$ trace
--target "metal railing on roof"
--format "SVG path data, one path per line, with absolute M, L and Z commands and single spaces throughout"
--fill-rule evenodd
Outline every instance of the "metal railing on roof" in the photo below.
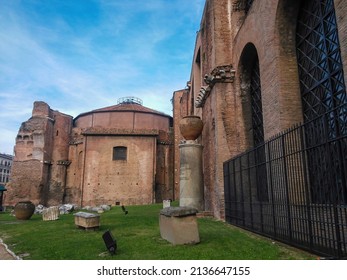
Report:
M 143 105 L 143 103 L 142 99 L 135 97 L 132 96 L 128 97 L 123 97 L 118 99 L 117 103 L 120 104 L 136 104 Z

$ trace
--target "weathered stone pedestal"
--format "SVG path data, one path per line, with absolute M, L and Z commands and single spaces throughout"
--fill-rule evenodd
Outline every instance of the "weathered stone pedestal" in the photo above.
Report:
M 161 210 L 159 219 L 160 233 L 162 238 L 168 241 L 174 245 L 183 244 L 195 244 L 200 242 L 197 220 L 196 216 L 197 210 L 193 208 L 189 207 L 168 207 Z
M 100 224 L 100 215 L 84 212 L 79 212 L 75 214 L 74 213 L 75 219 L 75 225 L 80 228 L 88 230 L 92 229 L 94 230 L 99 228 Z
M 180 153 L 180 192 L 179 205 L 183 207 L 191 207 L 196 209 L 200 211 L 204 211 L 204 195 L 202 163 L 202 145 L 198 144 L 195 141 L 189 140 L 182 144 L 179 145 Z

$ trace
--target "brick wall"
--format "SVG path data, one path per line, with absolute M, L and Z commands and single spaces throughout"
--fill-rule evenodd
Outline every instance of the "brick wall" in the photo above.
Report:
M 182 117 L 188 115 L 188 102 L 187 97 L 188 99 L 187 89 L 182 90 L 174 91 L 172 100 L 173 106 L 173 121 L 174 125 L 173 130 L 173 162 L 174 160 L 173 167 L 174 173 L 173 177 L 174 187 L 174 200 L 179 200 L 179 189 L 180 171 L 179 173 L 180 167 L 180 155 L 178 146 L 183 138 L 180 132 L 179 123 Z
M 53 110 L 44 102 L 38 101 L 33 104 L 32 118 L 22 124 L 17 134 L 14 159 L 11 179 L 8 188 L 8 192 L 5 203 L 10 205 L 14 204 L 20 200 L 30 200 L 36 204 L 39 203 L 45 204 L 61 202 L 63 198 L 65 181 L 65 168 L 58 164 L 60 160 L 68 160 L 68 144 L 72 123 L 72 117 Z
M 300 1 L 280 0 L 269 0 L 255 1 L 247 14 L 242 10 L 234 8 L 237 1 L 207 0 L 200 27 L 193 56 L 200 54 L 201 62 L 199 66 L 193 61 L 192 68 L 191 81 L 201 81 L 201 86 L 207 86 L 203 80 L 204 74 L 210 74 L 215 67 L 223 65 L 231 64 L 236 71 L 234 83 L 230 84 L 216 83 L 210 92 L 202 108 L 194 108 L 194 114 L 201 116 L 204 123 L 204 129 L 200 140 L 204 147 L 203 155 L 205 198 L 205 210 L 212 211 L 215 217 L 223 218 L 224 205 L 223 176 L 222 166 L 225 160 L 244 151 L 252 146 L 252 133 L 250 99 L 248 95 L 249 85 L 249 62 L 255 52 L 259 59 L 265 139 L 268 139 L 280 132 L 302 121 L 302 112 L 295 44 L 296 22 Z M 344 67 L 347 68 L 347 6 L 346 1 L 335 0 L 336 17 L 338 22 L 341 50 Z M 199 92 L 198 83 L 194 82 L 188 93 L 187 102 L 193 97 L 195 99 Z M 174 103 L 174 111 L 176 106 L 182 106 L 178 103 Z

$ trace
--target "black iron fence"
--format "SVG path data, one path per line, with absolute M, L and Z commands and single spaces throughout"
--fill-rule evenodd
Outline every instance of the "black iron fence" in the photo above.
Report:
M 347 252 L 347 117 L 347 105 L 339 107 L 312 121 L 295 127 L 244 153 L 224 163 L 225 213 L 227 222 L 232 224 L 304 249 L 322 256 L 330 256 L 336 258 L 347 258 Z

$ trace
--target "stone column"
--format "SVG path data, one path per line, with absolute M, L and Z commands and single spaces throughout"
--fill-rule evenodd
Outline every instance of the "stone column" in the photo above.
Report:
M 202 159 L 202 145 L 196 143 L 192 141 L 188 141 L 185 143 L 179 145 L 180 153 L 180 206 L 192 207 L 200 211 L 204 211 L 204 187 L 203 182 Z
M 180 153 L 180 192 L 179 205 L 183 207 L 192 207 L 200 211 L 204 211 L 204 187 L 203 180 L 202 157 L 202 145 L 195 141 L 201 133 L 203 128 L 203 124 L 200 118 L 196 116 L 185 116 L 180 122 L 180 130 L 182 135 L 186 140 L 185 142 L 179 145 Z

